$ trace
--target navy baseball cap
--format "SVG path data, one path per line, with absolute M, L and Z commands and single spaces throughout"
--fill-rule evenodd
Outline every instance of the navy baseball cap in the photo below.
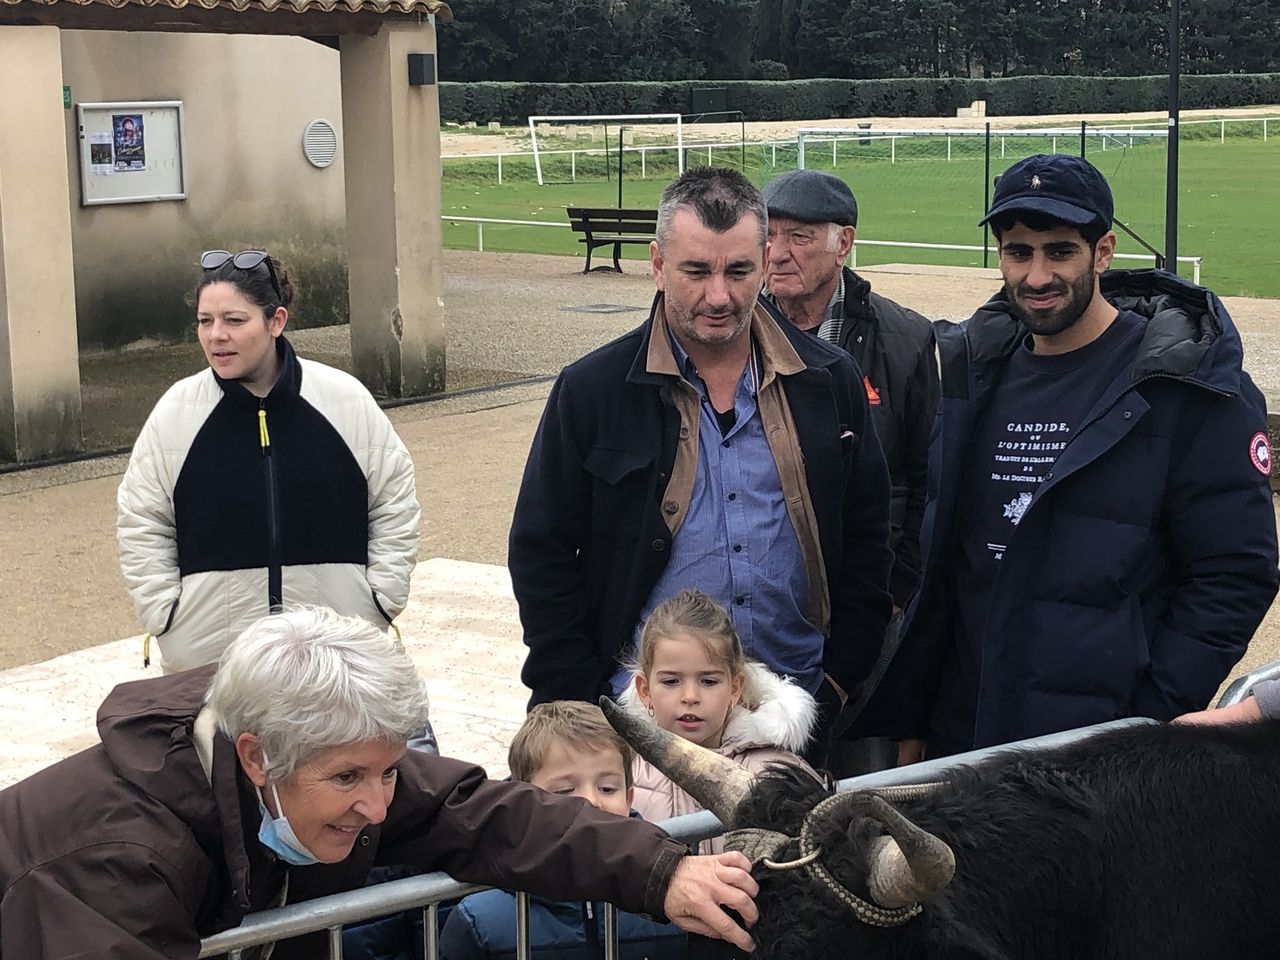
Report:
M 1041 214 L 1074 226 L 1082 226 L 1100 220 L 1109 230 L 1113 222 L 1114 206 L 1112 193 L 1103 175 L 1084 158 L 1067 154 L 1032 155 L 1012 165 L 998 179 L 990 208 L 980 222 L 980 226 L 1005 213 L 1023 211 Z

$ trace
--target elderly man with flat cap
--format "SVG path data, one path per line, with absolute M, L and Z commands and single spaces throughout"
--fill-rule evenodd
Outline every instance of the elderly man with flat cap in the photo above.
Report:
M 865 714 L 890 719 L 886 733 L 903 738 L 901 761 L 941 756 L 1131 716 L 1167 720 L 1204 707 L 1241 656 L 1275 596 L 1279 579 L 1264 398 L 1242 367 L 1242 341 L 1223 304 L 1211 291 L 1159 269 L 1110 270 L 1116 243 L 1112 193 L 1103 175 L 1080 156 L 1037 155 L 1016 163 L 1001 176 L 985 218 L 997 239 L 1004 288 L 964 323 L 936 325 L 943 388 L 925 519 L 925 564 L 921 587 L 907 615 L 900 648 Z
M 769 250 L 766 271 L 766 295 L 795 326 L 846 349 L 857 362 L 891 477 L 891 547 L 895 553 L 890 585 L 895 610 L 882 655 L 885 659 L 894 651 L 902 613 L 916 589 L 921 575 L 920 530 L 925 505 L 929 439 L 938 400 L 938 376 L 931 323 L 926 318 L 871 290 L 870 283 L 844 264 L 853 245 L 858 217 L 857 201 L 846 181 L 827 173 L 800 169 L 782 174 L 763 188 L 769 216 Z M 838 743 L 831 760 L 839 775 L 849 775 L 890 764 L 897 750 L 867 752 L 868 744 L 851 751 Z

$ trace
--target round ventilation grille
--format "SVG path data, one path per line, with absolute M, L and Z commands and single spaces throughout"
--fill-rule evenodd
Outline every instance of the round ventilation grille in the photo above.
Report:
M 334 160 L 337 150 L 337 135 L 333 127 L 327 120 L 318 119 L 308 123 L 304 131 L 303 142 L 304 153 L 308 161 L 317 168 L 327 168 Z

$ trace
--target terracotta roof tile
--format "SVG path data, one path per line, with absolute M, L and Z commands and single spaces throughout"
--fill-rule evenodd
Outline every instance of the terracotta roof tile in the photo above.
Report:
M 51 6 L 56 3 L 67 3 L 79 6 L 104 5 L 115 8 L 138 7 L 166 7 L 178 9 L 190 6 L 208 10 L 225 9 L 238 11 L 255 10 L 270 12 L 277 10 L 299 13 L 315 10 L 327 12 L 430 13 L 445 21 L 452 20 L 452 12 L 445 0 L 0 0 L 0 4 L 15 5 L 19 3 Z

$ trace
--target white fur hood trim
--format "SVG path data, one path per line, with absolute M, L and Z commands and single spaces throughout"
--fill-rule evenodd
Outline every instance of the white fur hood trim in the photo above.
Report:
M 816 699 L 790 678 L 779 676 L 757 661 L 748 660 L 742 698 L 730 715 L 723 739 L 725 743 L 746 746 L 773 746 L 795 753 L 801 753 L 808 742 L 817 718 Z M 619 698 L 619 703 L 632 714 L 650 720 L 646 709 L 636 693 L 633 672 L 630 683 Z

